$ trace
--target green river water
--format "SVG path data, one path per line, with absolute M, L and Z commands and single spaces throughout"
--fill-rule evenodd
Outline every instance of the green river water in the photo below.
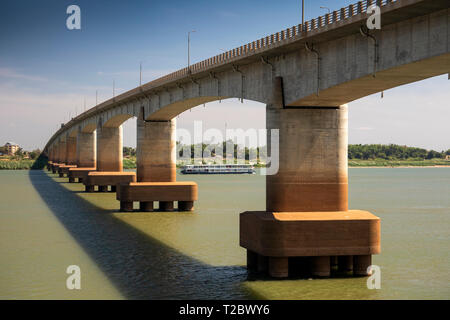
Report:
M 275 299 L 450 299 L 450 168 L 350 168 L 349 172 L 350 182 L 350 208 L 370 211 L 381 218 L 382 242 L 382 253 L 373 257 L 373 263 L 381 267 L 381 290 L 368 290 L 365 278 L 348 278 L 281 280 L 255 280 L 248 278 L 245 266 L 245 250 L 239 246 L 239 213 L 248 210 L 263 210 L 265 206 L 265 177 L 258 175 L 179 175 L 177 180 L 195 180 L 199 187 L 199 197 L 193 213 L 164 212 L 142 213 L 120 213 L 114 193 L 84 193 L 83 184 L 67 184 L 67 178 L 60 178 L 45 171 L 0 171 L 0 299 L 250 299 L 254 298 Z M 66 285 L 66 267 L 77 264 L 81 270 L 81 290 L 67 290 Z

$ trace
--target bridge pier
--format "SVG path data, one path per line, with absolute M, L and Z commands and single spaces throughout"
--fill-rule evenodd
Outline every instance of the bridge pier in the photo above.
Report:
M 159 211 L 174 211 L 174 202 L 178 200 L 178 211 L 193 211 L 193 203 L 197 198 L 197 185 L 192 182 L 176 182 L 176 119 L 165 121 L 145 121 L 142 109 L 137 121 L 137 182 L 133 183 L 120 185 L 117 194 L 117 198 L 121 203 L 121 211 L 132 211 L 132 202 L 137 200 L 140 204 L 140 211 L 153 211 L 153 205 L 155 201 L 159 201 Z
M 79 129 L 77 136 L 76 162 L 77 167 L 81 168 L 86 167 L 96 167 L 96 137 L 95 132 L 91 132 L 87 133 L 83 132 Z
M 137 119 L 137 148 L 136 152 L 137 176 L 137 182 L 172 182 L 176 181 L 176 118 L 169 121 L 151 121 L 147 122 L 143 120 L 144 114 L 142 113 L 140 118 Z M 174 207 L 173 201 L 159 201 L 159 211 L 173 211 Z M 140 210 L 148 212 L 153 210 L 153 201 L 140 201 Z
M 354 275 L 362 275 L 370 262 L 369 256 L 380 252 L 380 219 L 366 211 L 348 210 L 348 166 L 347 162 L 348 128 L 347 106 L 331 107 L 284 107 L 282 79 L 277 77 L 274 82 L 272 97 L 266 109 L 266 119 L 268 132 L 272 129 L 279 129 L 279 148 L 278 170 L 276 174 L 266 176 L 266 212 L 245 212 L 240 214 L 240 245 L 260 256 L 268 257 L 268 273 L 274 277 L 287 277 L 289 273 L 289 258 L 300 257 L 309 257 L 311 275 L 319 277 L 330 277 L 331 256 L 354 256 L 353 265 Z M 268 136 L 269 153 L 273 147 Z M 271 166 L 275 166 L 276 159 L 272 159 Z M 254 266 L 251 258 L 249 269 Z
M 65 165 L 67 160 L 67 149 L 66 140 L 62 140 L 60 137 L 58 148 L 58 160 L 59 158 L 58 164 L 56 167 L 54 167 L 53 173 L 59 173 L 59 176 L 60 177 L 62 177 L 62 174 L 60 173 L 59 172 L 59 167 L 58 165 Z
M 116 127 L 106 127 L 99 125 L 97 128 L 97 170 L 107 172 L 113 171 L 114 172 L 123 172 L 123 153 L 122 130 L 122 126 Z
M 78 179 L 78 182 L 83 182 L 86 178 L 87 174 L 90 172 L 96 171 L 96 134 L 93 132 L 82 132 L 80 127 L 77 132 L 76 143 L 77 146 L 76 151 L 76 156 L 75 154 L 77 168 L 73 168 L 69 169 L 69 180 L 73 180 Z
M 76 138 L 72 137 L 67 134 L 66 137 L 66 160 L 65 165 L 63 165 L 58 168 L 58 172 L 60 177 L 64 177 L 65 173 L 69 178 L 69 182 L 75 182 L 70 178 L 69 173 L 69 169 L 75 167 L 76 167 L 76 155 L 77 145 Z
M 114 127 L 110 127 L 103 125 L 100 121 L 97 127 L 97 163 L 96 167 L 97 171 L 89 171 L 83 179 L 83 183 L 85 187 L 86 192 L 93 192 L 95 187 L 98 186 L 98 192 L 105 192 L 108 190 L 108 186 L 111 186 L 112 191 L 114 190 L 113 186 L 122 183 L 136 182 L 135 172 L 123 172 L 123 153 L 122 130 L 122 126 Z M 88 141 L 92 142 L 92 138 Z
M 59 147 L 59 142 L 55 142 L 53 146 L 53 150 L 52 163 L 50 167 L 52 173 L 56 173 L 56 168 L 55 166 L 58 162 L 59 164 L 59 152 L 58 145 Z

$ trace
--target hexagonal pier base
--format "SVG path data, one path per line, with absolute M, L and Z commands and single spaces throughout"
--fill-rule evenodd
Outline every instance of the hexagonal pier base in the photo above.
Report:
M 367 211 L 355 210 L 347 211 L 323 212 L 245 212 L 240 214 L 240 245 L 247 249 L 247 263 L 249 271 L 268 272 L 271 277 L 286 277 L 295 272 L 295 266 L 294 259 L 301 258 L 306 265 L 310 275 L 318 277 L 328 277 L 331 273 L 331 266 L 336 264 L 336 256 L 339 270 L 352 273 L 356 276 L 367 276 L 367 268 L 371 263 L 371 255 L 380 253 L 380 219 Z
M 178 211 L 192 211 L 194 201 L 198 199 L 197 184 L 193 182 L 133 182 L 128 184 L 119 184 L 117 190 L 116 197 L 121 203 L 121 207 L 122 211 L 130 211 L 126 209 L 133 208 L 132 203 L 136 201 L 140 202 L 140 211 L 153 211 L 153 203 L 157 201 L 159 202 L 159 211 L 174 211 L 174 202 L 178 201 Z
M 78 167 L 75 165 L 62 165 L 58 167 L 58 172 L 60 177 L 64 177 L 64 175 L 67 175 L 68 177 L 69 169 Z
M 98 190 L 101 192 L 106 192 L 108 186 L 115 186 L 122 183 L 136 182 L 136 174 L 133 172 L 100 172 L 94 171 L 96 172 L 89 172 L 83 179 L 83 183 L 86 187 L 86 192 L 93 192 L 95 186 L 99 186 Z M 114 188 L 111 189 L 114 190 Z
M 52 163 L 52 173 L 56 174 L 57 172 L 58 174 L 58 170 L 60 166 L 64 166 L 66 164 L 64 163 Z
M 80 167 L 82 168 L 77 167 L 75 168 L 69 168 L 68 177 L 74 179 L 78 179 L 79 184 L 80 183 L 84 180 L 86 179 L 87 175 L 91 172 L 97 171 L 95 167 Z

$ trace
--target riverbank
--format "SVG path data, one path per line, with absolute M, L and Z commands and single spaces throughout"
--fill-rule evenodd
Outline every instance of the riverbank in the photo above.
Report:
M 366 168 L 379 167 L 389 167 L 402 168 L 435 167 L 450 167 L 450 162 L 443 159 L 416 160 L 386 160 L 382 159 L 370 160 L 357 160 L 351 159 L 353 160 L 348 160 L 348 167 L 362 167 Z
M 450 167 L 450 162 L 443 159 L 417 160 L 386 160 L 382 159 L 372 160 L 355 160 L 353 159 L 348 161 L 348 166 L 351 168 L 376 168 L 380 167 L 395 168 L 412 168 L 435 167 Z M 40 169 L 44 168 L 47 163 L 47 159 L 39 159 L 35 160 L 27 159 L 23 159 L 19 160 L 15 159 L 0 159 L 0 170 L 19 170 Z M 136 162 L 135 158 L 123 158 L 123 169 L 136 169 Z M 264 165 L 258 164 L 254 167 L 264 167 Z M 182 165 L 177 165 L 177 167 L 182 167 Z
M 35 160 L 29 159 L 0 159 L 0 170 L 33 170 L 37 169 L 38 170 L 42 169 L 46 166 L 47 162 L 47 158 L 39 158 Z

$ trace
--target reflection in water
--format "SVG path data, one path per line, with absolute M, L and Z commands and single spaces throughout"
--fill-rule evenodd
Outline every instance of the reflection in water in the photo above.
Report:
M 110 210 L 105 210 L 82 199 L 56 182 L 41 171 L 41 174 L 34 174 L 30 175 L 32 183 L 36 184 L 41 196 L 55 215 L 124 296 L 133 299 L 213 299 L 217 298 L 226 299 L 241 299 L 247 297 L 236 286 L 246 278 L 246 270 L 240 266 L 210 266 L 173 249 L 122 221 L 111 214 Z

